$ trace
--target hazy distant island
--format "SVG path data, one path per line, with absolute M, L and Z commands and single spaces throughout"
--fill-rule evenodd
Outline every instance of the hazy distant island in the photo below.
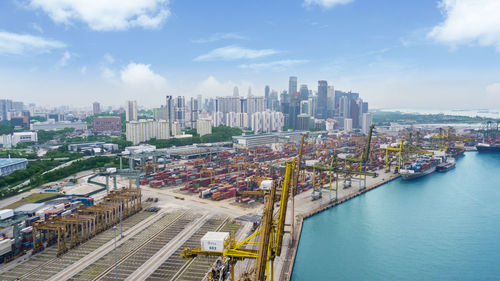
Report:
M 406 113 L 399 111 L 374 111 L 372 113 L 373 123 L 378 126 L 390 125 L 391 122 L 405 123 L 420 124 L 430 124 L 453 123 L 466 123 L 470 124 L 475 123 L 481 123 L 489 121 L 495 122 L 500 121 L 500 118 L 491 118 L 476 116 L 475 117 L 467 116 L 440 114 L 434 114 L 412 113 Z

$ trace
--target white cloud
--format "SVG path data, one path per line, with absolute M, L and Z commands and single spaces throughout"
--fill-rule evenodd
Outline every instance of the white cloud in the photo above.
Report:
M 500 1 L 496 0 L 443 0 L 438 4 L 446 18 L 442 23 L 436 26 L 428 33 L 428 37 L 437 41 L 454 45 L 457 44 L 477 43 L 483 46 L 495 46 L 500 52 Z
M 331 8 L 337 5 L 346 4 L 353 2 L 355 0 L 305 0 L 304 3 L 305 6 L 311 6 L 316 5 L 321 6 L 325 8 Z
M 489 94 L 494 95 L 498 95 L 496 96 L 500 97 L 500 83 L 495 83 L 488 85 L 486 88 L 486 92 Z
M 120 78 L 122 83 L 126 86 L 138 89 L 149 90 L 167 90 L 167 82 L 165 78 L 160 75 L 155 73 L 150 69 L 151 65 L 141 64 L 131 62 L 124 68 L 120 72 Z
M 30 7 L 43 10 L 55 22 L 70 25 L 75 21 L 80 21 L 86 23 L 91 29 L 100 31 L 119 30 L 125 30 L 132 27 L 154 28 L 158 28 L 170 14 L 168 6 L 169 0 L 30 0 Z
M 293 66 L 299 64 L 306 63 L 309 61 L 307 60 L 280 60 L 278 61 L 274 61 L 262 63 L 260 63 L 244 64 L 240 65 L 240 68 L 248 69 L 252 69 L 256 71 L 263 70 L 283 71 Z
M 206 54 L 196 57 L 193 61 L 202 61 L 225 60 L 248 59 L 253 59 L 267 56 L 278 53 L 278 51 L 271 49 L 262 49 L 258 50 L 245 48 L 238 46 L 232 45 L 224 47 L 215 49 Z
M 84 76 L 87 72 L 87 68 L 88 67 L 84 66 L 80 68 L 82 69 L 80 70 L 83 75 L 84 73 Z
M 32 23 L 32 27 L 39 32 L 42 33 L 44 32 L 41 26 L 40 26 L 36 23 Z
M 191 41 L 194 43 L 208 43 L 222 40 L 229 39 L 245 40 L 249 38 L 243 36 L 236 33 L 216 33 L 207 38 L 203 38 L 194 40 Z
M 62 56 L 60 60 L 58 61 L 57 65 L 60 66 L 66 66 L 68 62 L 71 58 L 71 54 L 67 51 L 65 51 Z
M 222 82 L 217 80 L 214 76 L 209 76 L 208 78 L 202 81 L 197 85 L 195 89 L 195 93 L 206 97 L 211 96 L 211 97 L 232 95 L 234 87 L 237 86 L 241 93 L 246 93 L 246 89 L 249 87 L 256 88 L 249 82 L 240 82 L 226 81 Z
M 113 81 L 114 81 L 116 76 L 113 70 L 109 68 L 105 67 L 101 69 L 101 77 L 106 80 Z
M 41 37 L 25 34 L 9 33 L 11 32 L 0 31 L 0 54 L 22 54 L 30 52 L 36 53 L 40 53 L 47 52 L 53 49 L 65 48 L 67 46 L 63 42 L 47 39 Z
M 107 53 L 107 54 L 104 55 L 104 59 L 107 63 L 112 64 L 113 64 L 115 60 L 114 60 L 113 56 Z

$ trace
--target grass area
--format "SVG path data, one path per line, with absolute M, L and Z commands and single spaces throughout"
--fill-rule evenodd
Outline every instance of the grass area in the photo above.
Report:
M 33 193 L 26 197 L 5 207 L 7 209 L 13 209 L 27 203 L 35 203 L 41 200 L 44 200 L 57 197 L 60 194 L 50 193 Z

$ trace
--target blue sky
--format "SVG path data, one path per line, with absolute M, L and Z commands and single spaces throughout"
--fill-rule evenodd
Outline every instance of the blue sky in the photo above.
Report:
M 0 92 L 2 97 L 45 105 L 88 105 L 95 100 L 107 105 L 121 105 L 128 99 L 136 99 L 140 105 L 155 106 L 162 103 L 166 94 L 191 96 L 199 94 L 206 96 L 231 95 L 234 85 L 244 94 L 250 86 L 254 95 L 262 95 L 265 84 L 278 91 L 287 88 L 289 75 L 298 76 L 299 83 L 317 89 L 317 80 L 326 80 L 337 89 L 358 91 L 375 108 L 500 108 L 500 0 L 442 0 L 399 1 L 393 0 L 277 0 L 272 1 L 140 0 L 0 0 Z

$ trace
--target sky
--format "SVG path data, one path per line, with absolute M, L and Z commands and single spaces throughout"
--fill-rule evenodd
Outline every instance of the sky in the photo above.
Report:
M 239 87 L 240 94 L 246 94 L 250 86 L 254 95 L 263 95 L 265 84 L 279 92 L 288 88 L 288 76 L 298 76 L 298 84 L 307 84 L 310 89 L 317 90 L 318 80 L 326 80 L 338 90 L 355 91 L 374 108 L 470 109 L 479 108 L 500 108 L 500 1 L 496 0 L 267 0 L 105 0 L 1 0 L 0 5 L 0 97 L 51 106 L 63 105 L 88 106 L 96 100 L 104 105 L 123 105 L 126 100 L 137 100 L 138 105 L 147 107 L 163 105 L 165 95 L 175 95 L 212 97 L 231 95 L 235 86 Z

